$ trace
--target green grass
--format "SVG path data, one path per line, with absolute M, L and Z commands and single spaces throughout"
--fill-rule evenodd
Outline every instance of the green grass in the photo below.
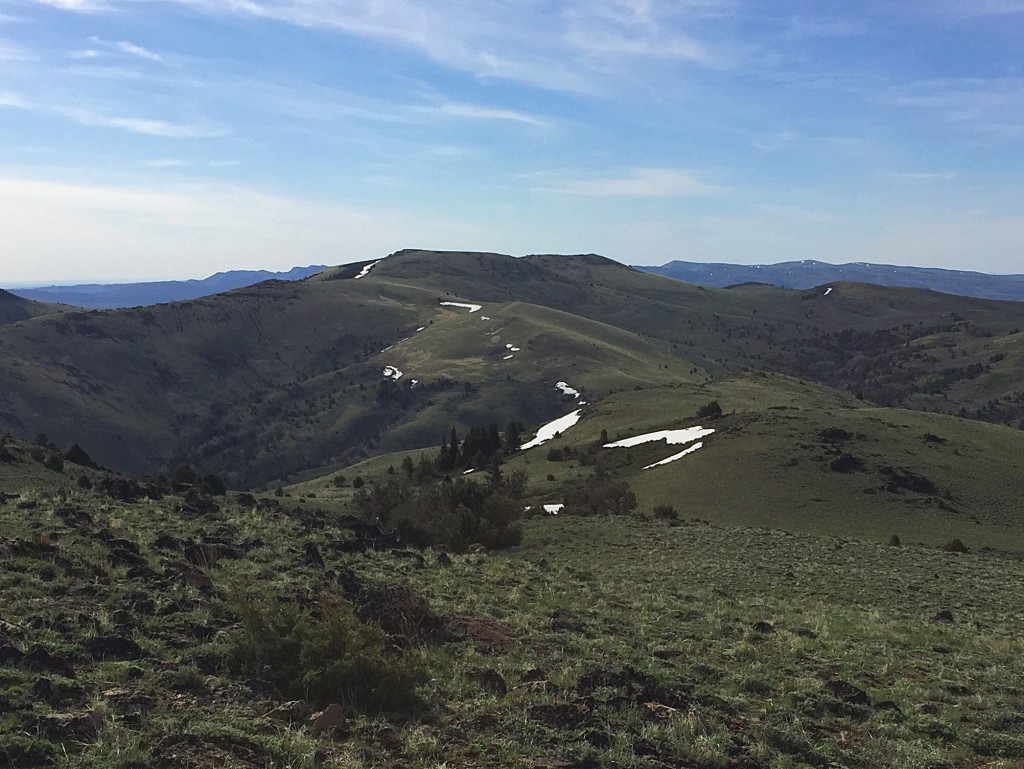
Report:
M 296 508 L 256 510 L 227 499 L 218 514 L 181 514 L 178 498 L 128 505 L 77 491 L 32 491 L 0 504 L 0 590 L 5 597 L 0 644 L 41 645 L 73 663 L 75 680 L 14 665 L 0 666 L 5 705 L 0 716 L 0 754 L 11 766 L 136 767 L 170 761 L 189 766 L 268 767 L 606 766 L 791 767 L 1017 767 L 1024 756 L 1019 733 L 1024 694 L 1016 673 L 1024 647 L 1019 602 L 1024 586 L 1024 562 L 986 553 L 953 554 L 937 549 L 688 522 L 673 526 L 634 518 L 549 517 L 526 520 L 523 545 L 505 553 L 452 556 L 447 566 L 428 550 L 421 561 L 382 552 L 344 556 L 329 545 L 346 534 L 311 499 Z M 401 643 L 421 658 L 428 674 L 411 715 L 355 713 L 340 735 L 317 735 L 308 726 L 312 704 L 289 704 L 250 671 L 239 675 L 228 661 L 242 621 L 228 596 L 253 595 L 305 607 L 342 592 L 336 576 L 346 569 L 371 582 L 405 585 L 427 599 L 433 615 L 467 617 L 498 631 L 507 642 L 490 647 L 460 635 L 408 636 Z M 221 543 L 235 550 L 197 569 L 212 580 L 212 591 L 188 586 L 182 552 L 156 546 L 161 535 Z M 126 634 L 144 650 L 142 659 L 94 661 L 86 651 L 88 637 Z M 153 574 L 129 578 L 126 566 L 110 561 L 110 536 L 133 541 Z M 39 725 L 92 714 L 94 726 L 71 739 Z M 323 554 L 322 566 L 303 557 L 308 542 Z M 71 509 L 89 512 L 91 524 L 68 514 Z M 40 697 L 43 678 L 53 695 Z M 934 619 L 948 610 L 954 622 Z
M 715 523 L 887 541 L 895 534 L 902 542 L 941 546 L 958 538 L 970 548 L 1024 552 L 1024 431 L 942 415 L 879 407 L 831 389 L 779 375 L 745 374 L 702 383 L 616 392 L 584 408 L 581 422 L 547 444 L 509 457 L 503 471 L 525 470 L 529 478 L 528 503 L 560 503 L 567 491 L 583 484 L 600 468 L 609 477 L 626 481 L 636 493 L 640 509 L 650 515 L 659 505 L 671 505 L 683 519 L 702 519 Z M 423 450 L 380 455 L 341 470 L 350 485 L 335 488 L 332 474 L 287 488 L 290 495 L 338 511 L 349 511 L 354 477 L 386 483 L 392 466 L 400 477 L 403 457 L 436 456 L 436 445 Z M 626 449 L 602 449 L 601 431 L 612 441 L 654 431 L 700 425 L 716 429 L 698 452 L 659 468 L 642 469 L 682 449 L 655 442 Z M 933 482 L 935 491 L 923 492 L 894 486 L 886 467 Z M 724 416 L 708 421 L 694 417 L 701 407 L 713 400 L 722 404 Z M 844 454 L 862 463 L 852 472 L 835 472 L 831 463 Z M 550 448 L 571 449 L 569 456 L 553 462 L 548 456 Z M 567 398 L 563 411 L 575 407 Z

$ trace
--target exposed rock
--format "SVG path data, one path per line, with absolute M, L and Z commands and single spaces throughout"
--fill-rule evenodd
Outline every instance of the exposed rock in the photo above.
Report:
M 844 452 L 830 462 L 830 469 L 835 472 L 846 473 L 858 472 L 864 468 L 864 464 L 862 460 L 854 456 Z
M 283 703 L 265 714 L 264 717 L 278 722 L 290 724 L 301 722 L 308 716 L 308 709 L 306 703 L 301 700 L 296 700 Z
M 88 711 L 46 714 L 35 719 L 32 725 L 37 733 L 54 742 L 88 742 L 94 740 L 102 727 L 102 716 L 97 710 Z
M 469 639 L 480 649 L 486 651 L 497 651 L 508 647 L 518 640 L 514 631 L 509 627 L 497 621 L 479 617 L 464 615 L 457 615 L 444 618 L 444 628 L 453 635 Z
M 310 721 L 311 729 L 314 734 L 320 734 L 329 730 L 340 730 L 344 729 L 348 721 L 348 715 L 346 709 L 339 704 L 335 703 L 330 705 L 324 710 L 313 715 Z
M 880 473 L 888 479 L 884 490 L 894 493 L 905 490 L 928 495 L 933 495 L 937 493 L 937 488 L 931 480 L 903 468 L 887 467 L 880 468 Z
M 139 645 L 131 639 L 123 636 L 98 636 L 86 640 L 82 646 L 94 660 L 116 659 L 121 660 L 134 660 L 142 658 L 144 652 Z
M 303 563 L 313 566 L 324 566 L 324 561 L 320 552 L 315 543 L 311 542 L 306 542 L 304 548 Z
M 52 707 L 61 707 L 69 705 L 79 704 L 85 699 L 85 689 L 81 686 L 65 680 L 58 680 L 45 676 L 41 676 L 33 682 L 32 693 L 37 699 L 45 702 Z
M 931 622 L 936 623 L 955 623 L 955 618 L 953 614 L 950 610 L 942 610 L 934 615 L 931 619 Z
M 51 652 L 40 645 L 34 645 L 20 662 L 21 665 L 37 672 L 53 672 L 68 678 L 76 678 L 75 670 L 68 660 Z
M 825 685 L 827 690 L 837 699 L 850 704 L 864 706 L 871 706 L 870 698 L 867 692 L 845 681 L 837 679 L 827 681 Z
M 479 684 L 486 690 L 491 692 L 503 698 L 507 694 L 508 688 L 507 683 L 502 675 L 492 668 L 472 668 L 468 673 L 468 677 Z

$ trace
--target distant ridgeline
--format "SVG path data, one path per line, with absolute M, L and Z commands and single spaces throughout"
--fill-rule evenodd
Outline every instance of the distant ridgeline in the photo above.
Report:
M 272 272 L 264 270 L 220 272 L 201 280 L 147 282 L 122 284 L 86 284 L 66 286 L 53 286 L 13 290 L 9 293 L 25 298 L 50 303 L 57 303 L 96 309 L 111 309 L 152 305 L 198 298 L 249 286 L 268 280 L 297 281 L 324 270 L 323 264 L 304 267 L 296 267 L 286 272 Z
M 807 289 L 831 282 L 848 281 L 879 285 L 928 289 L 944 293 L 980 298 L 1015 301 L 1024 301 L 1024 274 L 996 275 L 966 271 L 860 263 L 836 265 L 810 260 L 805 260 L 766 265 L 742 265 L 723 263 L 701 263 L 681 261 L 672 261 L 660 266 L 635 266 L 640 270 L 696 284 L 722 288 L 747 283 L 760 283 L 795 289 Z

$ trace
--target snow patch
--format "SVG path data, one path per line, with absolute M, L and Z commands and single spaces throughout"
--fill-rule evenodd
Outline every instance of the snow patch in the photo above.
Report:
M 369 274 L 372 269 L 383 260 L 378 260 L 367 265 L 362 268 L 361 272 L 353 278 L 357 280 L 362 278 Z
M 503 357 L 503 360 L 508 360 L 514 358 L 514 355 L 510 354 Z
M 483 321 L 487 321 L 491 319 L 489 316 L 481 316 L 481 318 L 479 318 Z
M 671 463 L 702 448 L 704 444 L 699 439 L 714 433 L 715 429 L 697 426 L 678 430 L 664 430 L 641 435 L 606 444 L 604 448 L 633 447 L 644 443 L 655 442 L 664 440 L 668 445 L 681 445 L 698 441 L 680 452 L 662 460 L 648 465 L 643 468 L 645 470 Z
M 543 508 L 548 514 L 557 515 L 564 508 L 564 504 L 544 504 Z
M 571 387 L 565 381 L 560 381 L 556 383 L 555 388 L 559 390 L 564 394 L 578 399 L 581 395 L 579 391 Z
M 578 409 L 543 426 L 537 431 L 536 437 L 520 446 L 521 451 L 538 446 L 550 440 L 574 425 L 579 421 L 581 410 Z
M 477 312 L 482 309 L 482 305 L 477 304 L 442 301 L 439 305 L 446 306 L 457 307 L 459 308 L 468 309 L 470 313 Z
M 416 330 L 417 333 L 422 332 L 427 327 L 423 326 L 420 326 L 422 327 L 418 327 Z
M 396 367 L 388 365 L 384 367 L 382 375 L 387 378 L 391 378 L 397 381 L 403 376 L 403 372 L 397 369 Z
M 833 290 L 833 288 L 832 287 L 828 287 L 825 291 L 824 294 L 824 296 L 828 296 Z
M 643 468 L 645 470 L 668 464 L 696 451 L 703 447 L 703 441 L 699 441 L 684 450 L 663 460 L 648 465 Z
M 520 351 L 521 348 L 517 347 L 510 343 L 505 345 L 507 349 L 511 352 L 516 352 Z
M 605 448 L 633 447 L 645 443 L 664 440 L 670 445 L 682 445 L 704 437 L 715 432 L 713 428 L 704 428 L 700 426 L 674 430 L 664 430 L 645 434 L 605 444 Z

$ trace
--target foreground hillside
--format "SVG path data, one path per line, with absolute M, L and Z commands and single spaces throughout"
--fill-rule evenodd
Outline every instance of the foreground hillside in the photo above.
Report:
M 0 501 L 0 691 L 0 764 L 11 767 L 644 767 L 1016 767 L 1024 757 L 1018 670 L 1024 632 L 1019 610 L 1024 564 L 999 557 L 695 523 L 672 525 L 636 517 L 546 517 L 525 521 L 522 545 L 499 555 L 408 551 L 366 525 L 318 512 L 314 499 L 294 506 L 248 497 L 161 496 L 131 485 L 104 492 L 4 486 Z
M 81 312 L 31 318 L 0 326 L 0 428 L 28 439 L 42 432 L 62 447 L 78 441 L 103 465 L 131 473 L 171 472 L 183 462 L 222 476 L 233 488 L 259 488 L 310 478 L 379 454 L 432 446 L 453 425 L 462 432 L 491 422 L 535 425 L 563 413 L 567 400 L 554 388 L 568 379 L 591 403 L 619 391 L 694 383 L 744 370 L 777 371 L 858 394 L 870 402 L 954 415 L 1019 427 L 1024 421 L 1024 395 L 1018 375 L 1024 364 L 1024 305 L 953 297 L 924 291 L 842 284 L 801 292 L 754 286 L 729 290 L 705 289 L 639 272 L 598 256 L 534 256 L 517 259 L 501 255 L 405 251 L 373 263 L 335 268 L 297 283 L 273 281 L 204 299 L 140 309 Z

